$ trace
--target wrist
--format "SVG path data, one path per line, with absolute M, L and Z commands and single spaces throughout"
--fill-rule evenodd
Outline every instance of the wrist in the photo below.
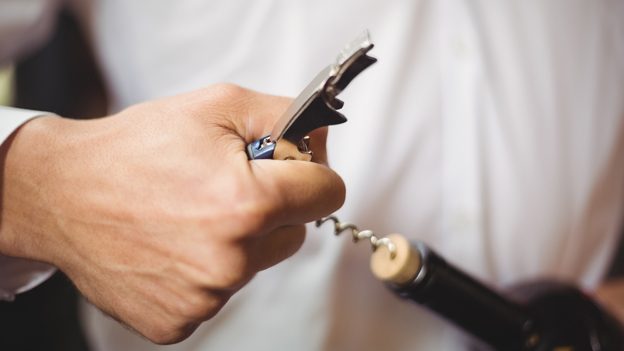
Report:
M 61 135 L 60 131 L 71 121 L 50 115 L 33 119 L 20 126 L 2 145 L 0 155 L 0 162 L 2 162 L 1 180 L 0 227 L 0 253 L 11 256 L 53 263 L 49 253 L 49 237 L 53 232 L 53 213 L 54 205 L 50 202 L 51 182 L 56 164 L 55 155 Z

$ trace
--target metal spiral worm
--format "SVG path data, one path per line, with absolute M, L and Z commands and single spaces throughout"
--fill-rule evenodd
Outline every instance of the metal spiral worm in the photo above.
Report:
M 361 240 L 368 240 L 370 243 L 373 251 L 382 246 L 384 246 L 389 250 L 391 260 L 395 258 L 397 249 L 395 244 L 389 239 L 385 237 L 379 237 L 371 230 L 366 229 L 364 230 L 359 230 L 356 225 L 346 222 L 341 222 L 337 217 L 332 215 L 315 221 L 316 227 L 320 227 L 324 223 L 331 220 L 334 224 L 334 234 L 337 236 L 347 230 L 351 231 L 353 243 L 356 243 Z

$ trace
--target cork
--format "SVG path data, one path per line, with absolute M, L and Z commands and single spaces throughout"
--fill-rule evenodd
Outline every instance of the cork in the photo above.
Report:
M 382 246 L 375 250 L 371 257 L 370 264 L 370 268 L 375 277 L 380 280 L 388 283 L 392 283 L 400 285 L 411 282 L 415 278 L 419 271 L 421 266 L 421 260 L 418 251 L 412 248 L 409 241 L 402 234 L 391 234 L 387 236 L 396 246 L 396 255 L 392 259 L 386 246 Z

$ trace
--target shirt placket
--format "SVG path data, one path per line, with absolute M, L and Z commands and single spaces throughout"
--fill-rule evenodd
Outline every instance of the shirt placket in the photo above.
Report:
M 486 239 L 483 222 L 483 188 L 482 155 L 480 151 L 480 124 L 482 87 L 481 62 L 478 53 L 478 39 L 474 23 L 470 17 L 470 9 L 466 3 L 450 0 L 444 0 L 441 7 L 442 23 L 440 44 L 441 56 L 442 106 L 441 110 L 442 126 L 442 173 L 443 177 L 442 198 L 442 207 L 443 249 L 449 254 L 449 259 L 463 265 L 468 269 L 487 274 L 493 272 L 484 251 Z

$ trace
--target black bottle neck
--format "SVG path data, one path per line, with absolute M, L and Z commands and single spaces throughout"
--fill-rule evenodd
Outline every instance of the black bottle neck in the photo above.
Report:
M 533 330 L 533 322 L 522 306 L 502 296 L 451 265 L 422 243 L 415 243 L 413 249 L 420 253 L 422 266 L 416 277 L 408 284 L 400 286 L 390 284 L 390 288 L 403 297 L 414 301 L 429 308 L 498 350 L 530 350 L 539 337 Z

